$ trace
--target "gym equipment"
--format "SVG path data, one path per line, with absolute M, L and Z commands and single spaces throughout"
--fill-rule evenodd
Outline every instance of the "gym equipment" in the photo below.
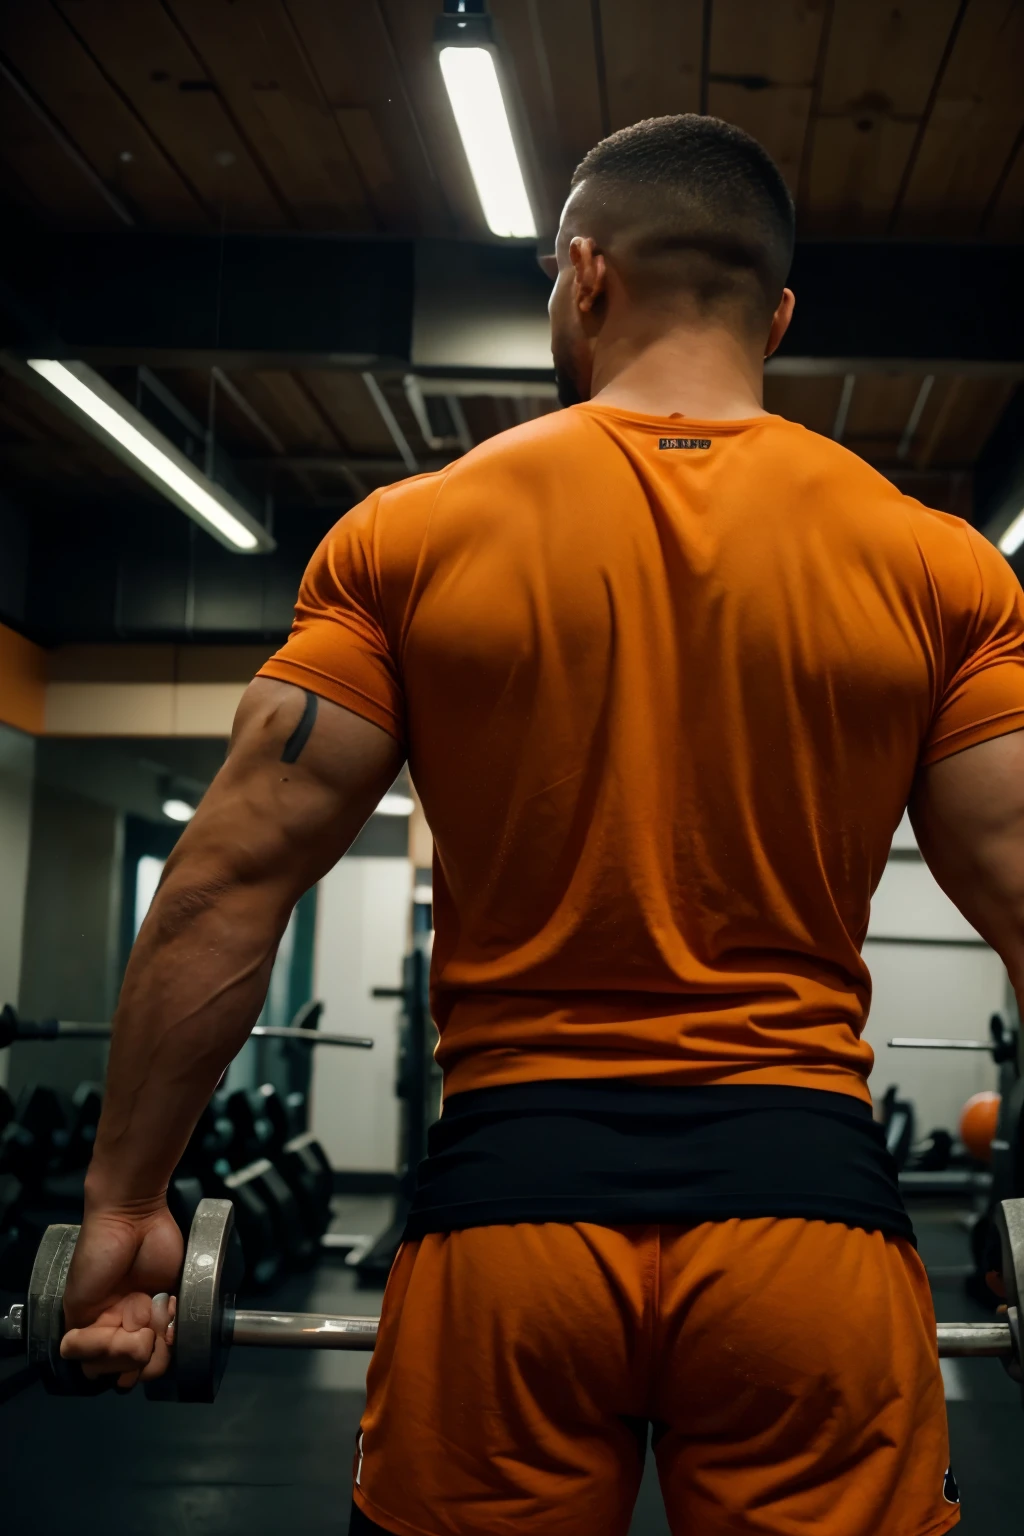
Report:
M 965 1281 L 968 1293 L 981 1304 L 995 1307 L 999 1301 L 988 1288 L 985 1275 L 998 1267 L 998 1212 L 1002 1204 L 1024 1195 L 1024 1080 L 1021 1076 L 1019 1053 L 1019 1033 L 998 1014 L 992 1014 L 989 1023 L 989 1040 L 898 1037 L 888 1042 L 893 1048 L 986 1052 L 999 1068 L 998 1089 L 999 1104 L 995 1132 L 991 1142 L 991 1190 L 987 1207 L 972 1228 L 971 1245 L 976 1269 Z
M 266 1083 L 254 1090 L 238 1090 L 227 1097 L 224 1106 L 225 1116 L 233 1125 L 233 1139 L 228 1151 L 229 1160 L 235 1168 L 253 1161 L 269 1161 L 296 1204 L 305 1238 L 304 1243 L 288 1249 L 294 1263 L 311 1263 L 319 1250 L 319 1241 L 330 1221 L 330 1198 L 333 1191 L 333 1171 L 321 1145 L 311 1133 L 291 1134 L 292 1121 L 288 1107 L 271 1084 Z
M 366 1250 L 356 1249 L 346 1261 L 354 1265 L 362 1281 L 378 1285 L 386 1280 L 400 1244 L 415 1191 L 418 1166 L 427 1153 L 427 1130 L 440 1114 L 440 1074 L 434 1062 L 430 1040 L 432 1026 L 428 996 L 429 958 L 424 948 L 418 946 L 403 958 L 403 981 L 399 988 L 374 987 L 372 997 L 400 999 L 404 1023 L 401 1030 L 396 1092 L 402 1106 L 403 1165 L 399 1177 L 393 1219 L 387 1230 Z
M 189 1225 L 180 1218 L 188 1212 L 192 1192 L 197 1186 L 203 1196 L 230 1200 L 235 1207 L 235 1217 L 245 1259 L 247 1283 L 256 1290 L 268 1290 L 282 1277 L 285 1266 L 281 1219 L 275 1220 L 268 1199 L 268 1186 L 265 1180 L 245 1176 L 245 1170 L 233 1170 L 228 1156 L 234 1133 L 232 1123 L 224 1113 L 221 1099 L 217 1095 L 202 1113 L 172 1181 L 172 1189 L 187 1181 L 178 1194 L 174 1214 L 185 1232 Z
M 916 1120 L 914 1108 L 910 1101 L 899 1099 L 899 1089 L 894 1085 L 888 1088 L 881 1102 L 881 1122 L 885 1136 L 886 1146 L 896 1165 L 898 1171 L 906 1166 L 914 1140 Z
M 67 1118 L 59 1093 L 40 1084 L 24 1088 L 19 1097 L 14 1116 L 0 1134 L 0 1172 L 12 1175 L 25 1184 L 35 1184 L 41 1181 L 49 1171 L 61 1148 L 61 1136 L 67 1135 Z
M 260 1158 L 227 1176 L 223 1181 L 224 1191 L 233 1203 L 240 1189 L 252 1190 L 260 1197 L 269 1215 L 282 1263 L 295 1268 L 307 1267 L 315 1258 L 318 1248 L 307 1232 L 297 1203 L 287 1182 L 269 1158 Z
M 997 1127 L 1000 1105 L 1000 1096 L 993 1091 L 987 1090 L 973 1095 L 967 1100 L 959 1118 L 958 1133 L 961 1141 L 973 1158 L 980 1162 L 990 1163 L 992 1159 L 992 1149 Z
M 330 1204 L 334 1181 L 333 1169 L 319 1141 L 308 1131 L 289 1139 L 282 1148 L 277 1165 L 293 1192 L 308 1234 L 323 1248 L 323 1240 L 330 1222 L 331 1212 Z
M 53 1019 L 34 1021 L 21 1019 L 9 1003 L 0 1010 L 0 1049 L 21 1042 L 64 1039 L 97 1040 L 110 1039 L 112 1025 L 101 1023 L 83 1023 Z M 347 1035 L 291 1026 L 257 1026 L 250 1031 L 250 1038 L 282 1040 L 293 1043 L 301 1042 L 310 1045 L 329 1045 L 361 1049 L 373 1049 L 373 1038 Z
M 193 1402 L 213 1402 L 232 1345 L 357 1350 L 374 1348 L 379 1319 L 328 1314 L 301 1314 L 237 1309 L 235 1300 L 241 1276 L 241 1256 L 230 1202 L 204 1199 L 197 1209 L 188 1238 L 182 1275 L 178 1288 L 171 1371 L 147 1389 L 147 1396 Z M 60 1358 L 60 1344 L 64 1333 L 63 1296 L 79 1228 L 72 1226 L 48 1227 L 35 1259 L 26 1303 L 14 1304 L 0 1323 L 0 1338 L 24 1349 L 51 1394 L 91 1397 L 102 1386 L 85 1378 L 77 1364 Z M 1024 1379 L 1019 1307 L 1024 1291 L 1024 1200 L 1003 1202 L 999 1214 L 1004 1277 L 1010 1305 L 1005 1321 L 939 1324 L 937 1330 L 938 1352 L 943 1357 L 983 1356 L 1001 1359 L 1017 1380 Z

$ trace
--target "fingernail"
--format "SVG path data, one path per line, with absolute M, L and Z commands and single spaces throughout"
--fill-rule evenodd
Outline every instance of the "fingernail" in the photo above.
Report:
M 168 1304 L 170 1299 L 170 1292 L 159 1292 L 152 1299 L 154 1305 L 158 1305 L 162 1306 Z

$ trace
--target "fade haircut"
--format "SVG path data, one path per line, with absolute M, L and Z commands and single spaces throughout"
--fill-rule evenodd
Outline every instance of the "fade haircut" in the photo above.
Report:
M 612 242 L 621 250 L 626 281 L 636 297 L 686 295 L 705 312 L 726 303 L 741 304 L 758 325 L 775 313 L 792 261 L 795 233 L 794 205 L 786 184 L 772 157 L 756 140 L 734 125 L 708 115 L 684 114 L 647 119 L 611 134 L 588 152 L 573 174 L 572 188 L 587 182 L 586 204 L 594 191 Z

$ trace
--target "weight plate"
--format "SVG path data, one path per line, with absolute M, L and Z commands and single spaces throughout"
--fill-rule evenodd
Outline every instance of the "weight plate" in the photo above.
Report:
M 54 1395 L 91 1396 L 103 1391 L 111 1384 L 112 1377 L 91 1381 L 84 1376 L 79 1365 L 61 1358 L 60 1346 L 65 1330 L 63 1305 L 66 1282 L 80 1228 L 76 1225 L 61 1224 L 48 1226 L 39 1246 L 29 1282 L 25 1336 L 29 1363 L 39 1369 L 46 1391 Z
M 996 1219 L 1002 1242 L 1002 1271 L 1007 1290 L 1007 1304 L 1020 1308 L 1024 1302 L 1024 1199 L 1002 1200 L 997 1210 Z
M 174 1354 L 177 1395 L 180 1401 L 212 1402 L 222 1379 L 229 1351 L 235 1296 L 244 1268 L 240 1243 L 234 1225 L 234 1210 L 230 1201 L 206 1198 L 199 1203 L 189 1234 L 175 1315 Z

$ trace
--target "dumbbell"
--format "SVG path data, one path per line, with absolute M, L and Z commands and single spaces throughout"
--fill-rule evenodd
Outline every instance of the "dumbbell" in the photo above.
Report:
M 11 1174 L 27 1185 L 35 1185 L 45 1177 L 60 1149 L 60 1140 L 67 1130 L 67 1116 L 59 1094 L 54 1089 L 41 1085 L 34 1085 L 22 1091 L 13 1117 L 0 1134 L 0 1171 Z
M 288 1210 L 289 1227 L 284 1236 L 285 1245 L 293 1264 L 312 1263 L 319 1251 L 319 1241 L 330 1220 L 330 1197 L 333 1191 L 333 1172 L 320 1144 L 310 1132 L 292 1135 L 288 1109 L 273 1086 L 265 1084 L 254 1090 L 237 1090 L 226 1099 L 224 1110 L 234 1129 L 234 1141 L 230 1153 L 236 1168 L 250 1161 L 268 1160 L 289 1190 L 298 1212 L 304 1237 L 297 1245 L 291 1230 L 291 1214 Z
M 200 1202 L 190 1230 L 177 1297 L 172 1365 L 166 1376 L 146 1386 L 146 1396 L 192 1402 L 213 1402 L 232 1346 L 373 1350 L 379 1319 L 328 1314 L 302 1314 L 236 1309 L 235 1300 L 242 1273 L 242 1259 L 231 1202 L 206 1198 Z M 59 1349 L 65 1330 L 63 1303 L 66 1281 L 79 1229 L 73 1225 L 48 1227 L 33 1266 L 27 1303 L 14 1305 L 0 1324 L 0 1337 L 24 1347 L 50 1393 L 67 1396 L 92 1396 L 103 1386 L 86 1378 L 77 1363 L 63 1360 Z M 1010 1302 L 1006 1321 L 938 1324 L 938 1352 L 941 1357 L 988 1357 L 1001 1359 L 1018 1381 L 1022 1376 L 1022 1349 L 1018 1306 L 1024 1291 L 1024 1200 L 1003 1201 L 998 1220 L 1003 1240 L 1003 1273 Z
M 166 1376 L 146 1386 L 146 1395 L 159 1400 L 213 1402 L 232 1345 L 353 1350 L 373 1350 L 379 1320 L 367 1317 L 273 1312 L 237 1309 L 234 1302 L 244 1269 L 231 1201 L 203 1198 L 191 1225 L 177 1297 L 172 1365 Z M 65 1396 L 93 1396 L 114 1378 L 98 1384 L 85 1377 L 77 1363 L 62 1359 L 59 1348 L 65 1331 L 63 1297 L 79 1227 L 57 1224 L 48 1228 L 40 1245 L 30 1279 L 27 1302 L 11 1307 L 0 1325 L 0 1338 L 23 1345 L 49 1393 Z
M 281 1277 L 286 1263 L 278 1223 L 274 1218 L 259 1177 L 253 1177 L 252 1169 L 233 1172 L 228 1156 L 234 1133 L 232 1123 L 223 1112 L 223 1101 L 216 1096 L 202 1113 L 174 1178 L 175 1185 L 180 1179 L 199 1182 L 204 1195 L 214 1198 L 229 1198 L 235 1206 L 238 1231 L 245 1259 L 248 1285 L 259 1290 L 269 1290 Z
M 0 1232 L 5 1233 L 0 1268 L 0 1280 L 20 1287 L 28 1270 L 28 1254 L 15 1255 L 18 1244 L 17 1224 L 28 1200 L 36 1194 L 54 1163 L 57 1154 L 59 1137 L 66 1131 L 67 1119 L 60 1097 L 53 1089 L 36 1084 L 23 1090 L 13 1114 L 0 1132 Z

